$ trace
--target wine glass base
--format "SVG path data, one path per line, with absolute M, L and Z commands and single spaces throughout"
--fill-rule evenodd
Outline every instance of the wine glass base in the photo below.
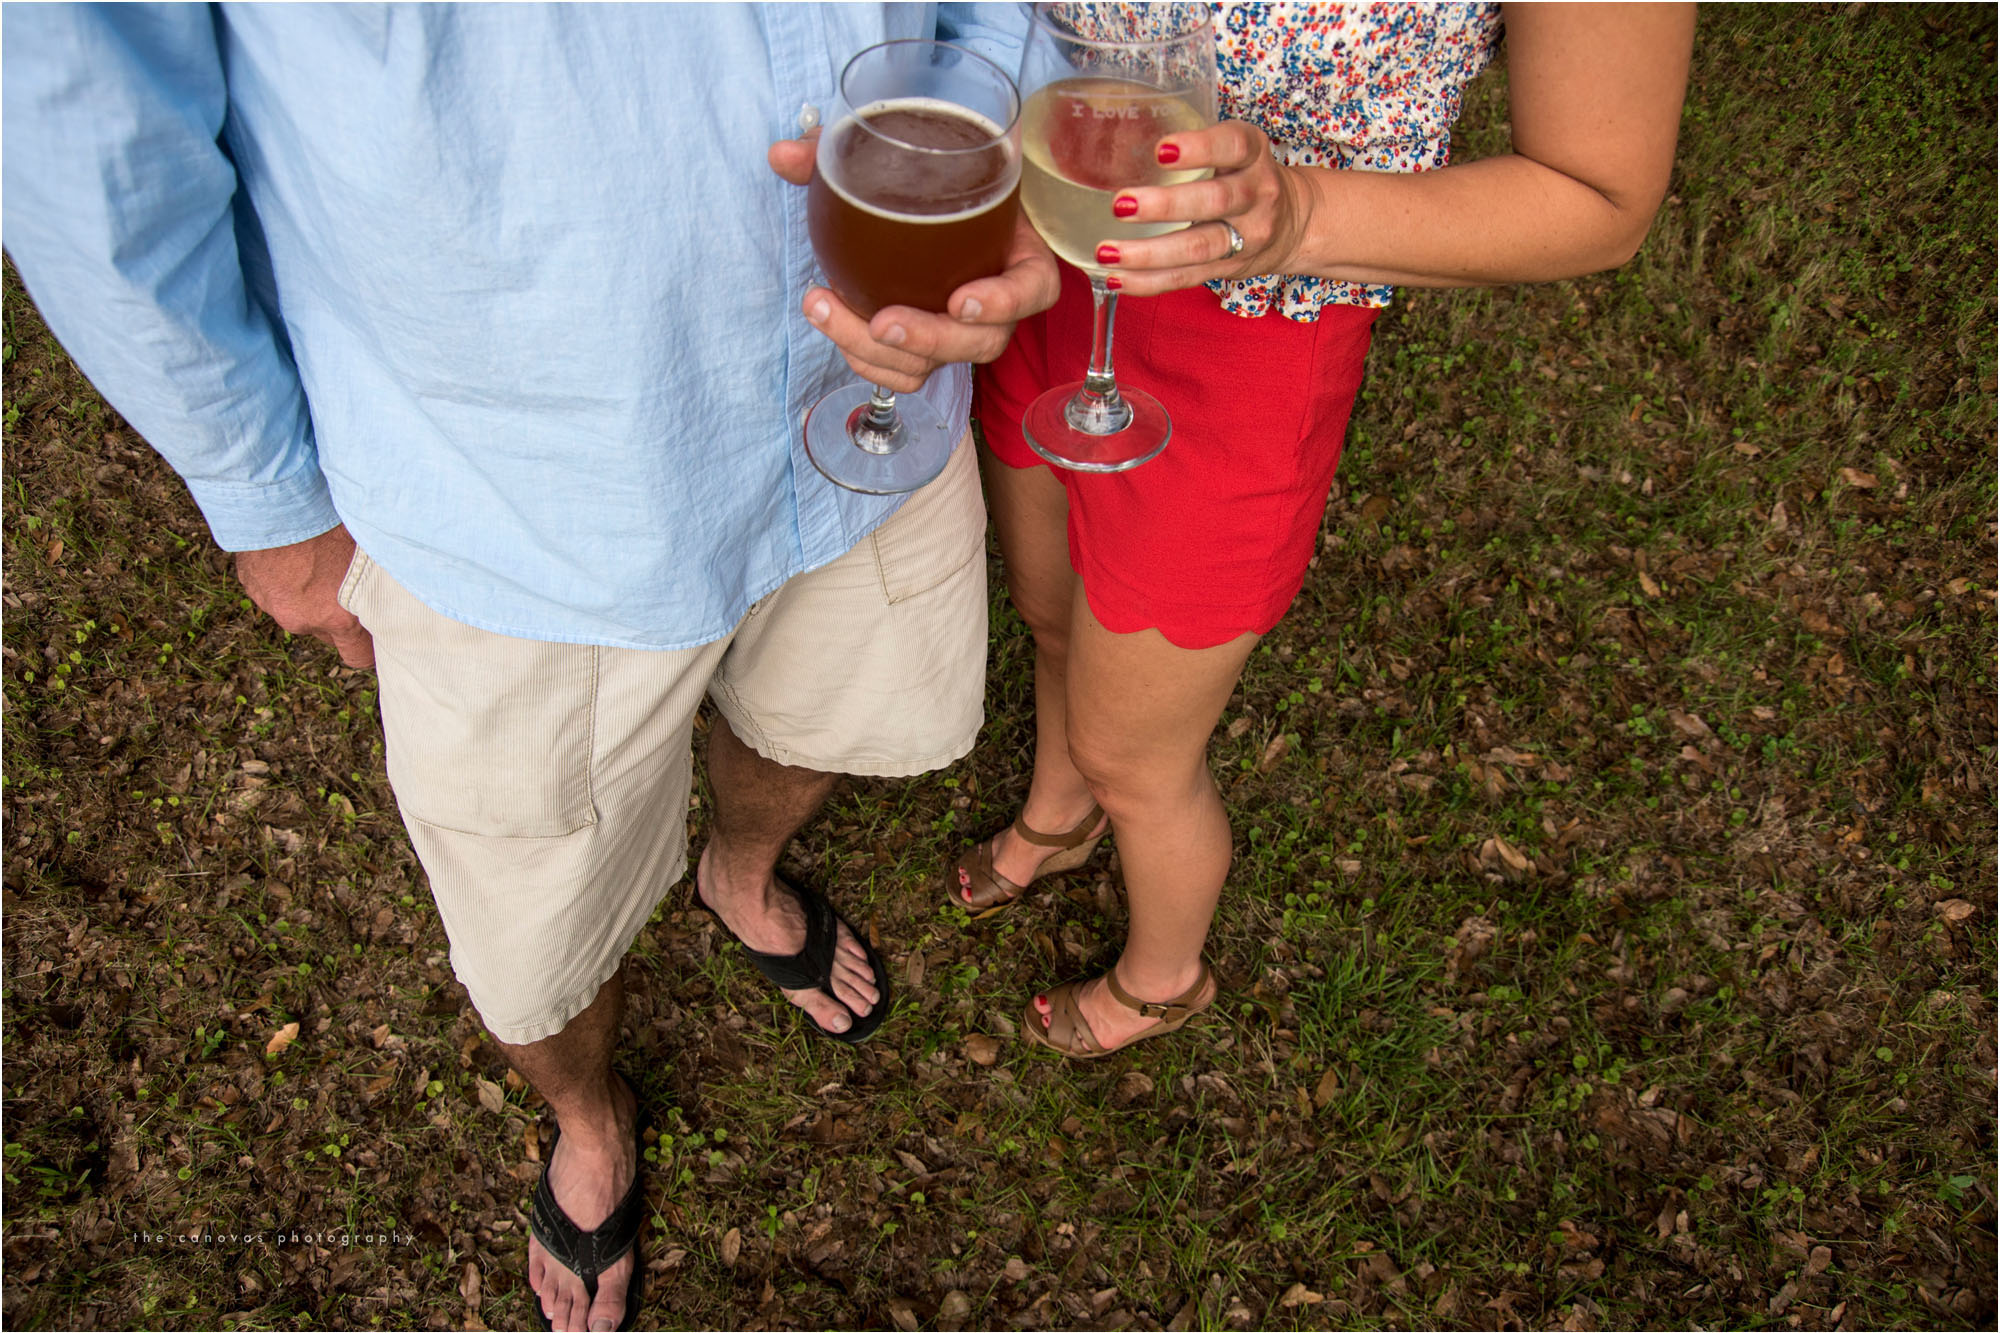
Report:
M 808 412 L 804 429 L 806 450 L 815 468 L 836 485 L 861 493 L 882 495 L 914 492 L 940 475 L 949 461 L 954 443 L 943 417 L 922 397 L 899 398 L 896 411 L 900 423 L 885 452 L 866 448 L 856 442 L 856 432 L 870 412 L 871 394 L 868 384 L 855 384 L 830 392 Z
M 1131 410 L 1131 420 L 1120 429 L 1099 435 L 1076 428 L 1068 411 L 1071 401 L 1085 388 L 1080 380 L 1046 391 L 1031 404 L 1021 423 L 1026 441 L 1035 453 L 1052 464 L 1070 470 L 1095 473 L 1117 473 L 1135 468 L 1160 454 L 1172 435 L 1172 422 L 1164 406 L 1151 394 L 1121 386 L 1118 394 Z

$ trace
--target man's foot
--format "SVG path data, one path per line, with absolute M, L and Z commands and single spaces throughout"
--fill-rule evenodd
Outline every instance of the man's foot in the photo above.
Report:
M 639 1169 L 636 1141 L 637 1097 L 623 1078 L 609 1074 L 609 1113 L 593 1123 L 564 1124 L 547 1166 L 547 1181 L 561 1211 L 586 1232 L 605 1223 L 629 1190 Z M 552 1257 L 531 1233 L 529 1248 L 529 1281 L 544 1316 L 554 1330 L 613 1330 L 624 1320 L 627 1292 L 636 1264 L 636 1251 L 629 1251 L 599 1275 L 595 1300 L 590 1298 L 581 1277 Z
M 704 850 L 696 869 L 696 892 L 699 899 L 743 945 L 761 954 L 792 955 L 804 948 L 808 937 L 805 915 L 798 897 L 783 888 L 768 871 L 762 884 L 731 884 L 726 876 L 714 872 L 708 848 Z M 832 994 L 816 988 L 780 990 L 790 1002 L 806 1011 L 825 1032 L 844 1033 L 854 1026 L 857 1016 L 868 1017 L 882 998 L 867 951 L 845 922 L 840 920 L 831 980 Z

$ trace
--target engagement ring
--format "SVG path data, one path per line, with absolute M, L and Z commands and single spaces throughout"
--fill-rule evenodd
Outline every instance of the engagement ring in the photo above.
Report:
M 1245 240 L 1236 227 L 1226 220 L 1217 219 L 1229 235 L 1229 246 L 1226 257 L 1234 257 L 1240 254 L 1245 247 Z

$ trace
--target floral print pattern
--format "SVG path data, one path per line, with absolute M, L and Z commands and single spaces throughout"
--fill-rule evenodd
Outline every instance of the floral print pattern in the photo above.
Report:
M 1287 164 L 1412 173 L 1442 167 L 1449 161 L 1450 129 L 1461 111 L 1463 88 L 1490 63 L 1501 29 L 1498 3 L 1224 3 L 1216 4 L 1220 117 L 1253 123 L 1270 137 L 1278 160 Z M 1393 287 L 1292 275 L 1275 274 L 1208 283 L 1230 313 L 1254 317 L 1275 311 L 1293 320 L 1314 321 L 1325 304 L 1388 305 Z

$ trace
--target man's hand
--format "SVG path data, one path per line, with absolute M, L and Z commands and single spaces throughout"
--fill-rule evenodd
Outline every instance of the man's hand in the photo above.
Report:
M 375 665 L 372 637 L 359 621 L 338 604 L 337 594 L 354 555 L 355 544 L 343 524 L 308 540 L 286 546 L 241 552 L 237 556 L 237 577 L 254 602 L 288 632 L 313 636 L 335 648 L 346 666 L 361 668 Z
M 1017 321 L 1052 306 L 1059 292 L 1057 261 L 1024 217 L 1020 218 L 1004 272 L 968 283 L 954 291 L 943 314 L 896 306 L 886 307 L 865 321 L 826 287 L 808 290 L 802 308 L 808 319 L 842 351 L 849 366 L 864 378 L 892 392 L 915 392 L 940 365 L 956 362 L 986 363 L 999 358 Z M 772 170 L 791 184 L 806 185 L 812 176 L 817 132 L 807 138 L 775 142 L 767 153 Z

